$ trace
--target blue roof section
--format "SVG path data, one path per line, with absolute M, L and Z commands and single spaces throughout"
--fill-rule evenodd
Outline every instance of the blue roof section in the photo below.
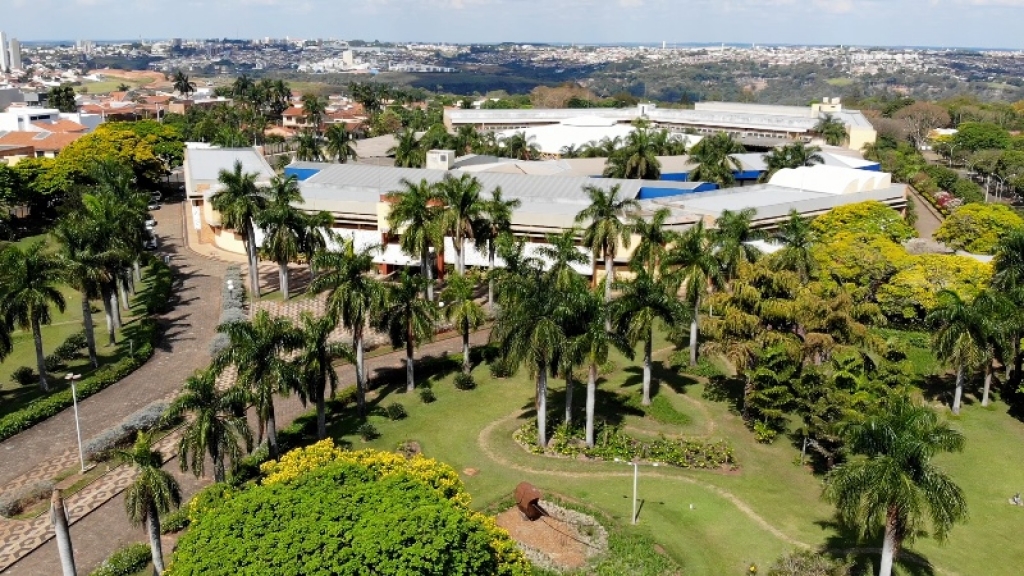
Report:
M 668 187 L 664 188 L 660 187 L 642 187 L 639 192 L 637 199 L 644 200 L 691 194 L 716 190 L 719 187 L 715 184 L 706 182 L 693 182 L 691 186 L 685 187 Z
M 295 167 L 289 166 L 284 169 L 285 176 L 295 176 L 300 181 L 304 181 L 320 172 L 321 168 Z

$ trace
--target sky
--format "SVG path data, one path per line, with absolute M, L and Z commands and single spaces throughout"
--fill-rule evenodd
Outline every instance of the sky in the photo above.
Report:
M 1024 20 L 1024 0 L 0 0 L 0 29 L 22 40 L 209 38 L 328 38 L 394 41 L 603 43 L 636 42 L 657 45 L 661 43 L 707 42 L 897 46 L 1024 48 L 1020 27 Z

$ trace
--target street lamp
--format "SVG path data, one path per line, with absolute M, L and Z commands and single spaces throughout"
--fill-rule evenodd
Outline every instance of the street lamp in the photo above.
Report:
M 82 374 L 67 373 L 64 379 L 69 382 L 72 390 L 75 420 L 77 440 L 81 466 L 81 471 L 83 474 L 89 470 L 85 465 L 84 452 L 82 446 L 81 432 L 80 425 L 77 401 L 77 393 L 75 385 L 76 381 L 82 378 Z
M 637 514 L 638 490 L 638 473 L 640 462 L 636 461 L 625 461 L 615 457 L 614 461 L 633 466 L 634 470 L 633 485 L 632 511 L 631 522 L 633 525 L 637 524 L 638 515 Z M 657 468 L 660 463 L 655 462 L 650 465 Z

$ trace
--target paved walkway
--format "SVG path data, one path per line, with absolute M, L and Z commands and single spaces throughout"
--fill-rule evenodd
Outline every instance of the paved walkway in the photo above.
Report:
M 908 188 L 908 201 L 913 202 L 916 208 L 917 220 L 915 224 L 919 237 L 934 241 L 934 234 L 941 224 L 944 218 L 936 209 L 915 190 Z

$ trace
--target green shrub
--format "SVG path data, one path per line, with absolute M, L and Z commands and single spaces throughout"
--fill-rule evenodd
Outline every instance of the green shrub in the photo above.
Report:
M 492 377 L 496 379 L 503 379 L 513 376 L 515 372 L 515 368 L 514 364 L 503 358 L 499 357 L 493 360 L 489 365 L 489 370 Z
M 475 388 L 476 384 L 471 374 L 460 373 L 459 372 L 454 379 L 454 384 L 457 389 L 462 390 L 471 390 Z
M 801 550 L 779 558 L 768 570 L 768 576 L 849 576 L 854 563 L 850 559 L 838 560 L 830 558 L 826 555 L 814 551 Z
M 658 395 L 654 397 L 650 406 L 644 407 L 645 415 L 660 423 L 681 426 L 691 423 L 690 417 L 684 413 L 678 411 L 666 397 Z
M 56 372 L 60 370 L 64 365 L 64 361 L 61 357 L 56 354 L 51 354 L 44 357 L 44 365 L 47 372 Z
M 407 414 L 406 410 L 402 404 L 395 402 L 385 407 L 385 413 L 388 419 L 394 421 L 400 420 L 406 418 Z
M 88 343 L 84 332 L 78 332 L 67 337 L 64 342 L 54 349 L 52 355 L 64 360 L 71 360 L 77 358 L 81 350 L 87 348 Z
M 170 534 L 179 532 L 190 526 L 190 521 L 187 509 L 183 507 L 168 514 L 161 519 L 161 534 Z
M 418 393 L 422 402 L 426 404 L 432 403 L 436 400 L 436 396 L 434 392 L 429 388 L 420 388 Z
M 380 434 L 378 430 L 372 423 L 366 422 L 361 425 L 357 428 L 357 432 L 364 441 L 370 441 L 380 437 Z
M 89 576 L 131 576 L 139 572 L 149 564 L 152 557 L 150 548 L 147 544 L 136 543 L 116 551 L 95 570 Z
M 0 515 L 8 518 L 19 515 L 27 508 L 34 504 L 50 497 L 55 486 L 54 482 L 47 480 L 40 480 L 13 490 L 8 491 L 0 497 Z
M 779 432 L 769 424 L 762 421 L 758 421 L 754 423 L 753 428 L 754 435 L 757 442 L 765 444 L 771 444 Z
M 159 259 L 154 259 L 149 266 L 147 275 L 151 284 L 144 303 L 147 314 L 158 314 L 167 312 L 170 308 L 173 289 L 173 272 L 169 266 Z
M 12 380 L 19 385 L 28 385 L 36 382 L 38 377 L 32 368 L 26 366 L 22 366 L 12 371 Z

